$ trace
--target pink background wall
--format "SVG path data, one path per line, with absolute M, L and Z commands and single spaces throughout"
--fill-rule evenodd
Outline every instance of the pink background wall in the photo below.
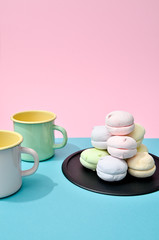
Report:
M 106 114 L 114 110 L 125 110 L 130 112 L 134 115 L 135 121 L 143 125 L 147 130 L 146 137 L 159 137 L 159 100 L 159 0 L 148 0 L 82 0 L 16 0 L 0 0 L 0 124 L 1 129 L 12 129 L 12 123 L 9 116 L 19 111 L 36 109 L 54 111 L 58 116 L 55 123 L 66 128 L 69 137 L 89 137 L 93 126 L 104 124 Z

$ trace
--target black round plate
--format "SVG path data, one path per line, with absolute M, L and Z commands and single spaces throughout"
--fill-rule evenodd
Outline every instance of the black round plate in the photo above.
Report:
M 128 174 L 127 175 L 123 180 L 116 182 L 108 182 L 104 181 L 97 176 L 96 171 L 92 171 L 82 166 L 79 160 L 80 156 L 80 155 L 83 150 L 74 153 L 65 159 L 65 160 L 62 165 L 62 170 L 64 174 L 68 180 L 82 188 L 95 192 L 103 194 L 106 194 L 120 196 L 127 196 L 140 195 L 154 192 L 158 190 L 159 190 L 159 158 L 156 156 L 152 154 L 151 155 L 154 159 L 156 166 L 156 171 L 153 176 L 146 178 L 136 178 Z

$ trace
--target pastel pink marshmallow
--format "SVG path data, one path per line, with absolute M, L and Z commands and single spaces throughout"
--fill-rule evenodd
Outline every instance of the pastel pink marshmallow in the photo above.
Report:
M 122 159 L 126 159 L 136 155 L 137 151 L 137 145 L 136 141 L 132 138 L 127 136 L 113 136 L 109 138 L 107 142 L 107 150 L 109 154 L 115 157 Z
M 136 155 L 137 151 L 137 149 L 120 149 L 109 147 L 107 147 L 107 150 L 110 155 L 117 158 L 122 159 L 127 159 L 132 157 Z
M 126 135 L 130 133 L 134 130 L 135 125 L 134 124 L 134 119 L 132 115 L 128 112 L 122 111 L 113 111 L 106 116 L 106 121 L 105 119 L 106 126 L 109 132 L 113 135 Z

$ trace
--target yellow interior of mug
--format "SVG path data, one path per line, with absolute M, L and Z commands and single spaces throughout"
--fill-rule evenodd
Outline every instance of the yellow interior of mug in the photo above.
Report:
M 18 145 L 23 141 L 23 137 L 18 133 L 10 131 L 0 130 L 0 150 L 2 150 L 10 148 Z
M 56 115 L 54 113 L 46 111 L 40 111 L 36 110 L 38 111 L 30 111 L 20 112 L 15 114 L 10 118 L 15 122 L 31 124 L 39 123 L 43 123 L 47 122 L 52 121 L 56 118 Z

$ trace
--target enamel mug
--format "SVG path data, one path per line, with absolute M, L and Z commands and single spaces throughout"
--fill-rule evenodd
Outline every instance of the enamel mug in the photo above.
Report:
M 35 150 L 38 154 L 39 158 L 39 161 L 47 160 L 53 156 L 55 152 L 55 149 L 61 148 L 65 146 L 67 142 L 67 134 L 65 129 L 61 127 L 54 124 L 54 120 L 56 119 L 56 115 L 52 112 L 44 111 L 36 110 L 38 111 L 30 111 L 20 112 L 15 114 L 10 118 L 13 120 L 14 126 L 14 130 L 22 135 L 24 140 L 22 144 L 22 146 L 31 148 Z M 59 144 L 55 144 L 54 130 L 60 131 L 62 133 L 63 137 L 63 141 Z M 22 160 L 29 161 L 33 161 L 32 157 L 28 155 L 24 154 L 22 156 Z
M 37 170 L 39 163 L 39 159 L 37 153 L 32 149 L 21 147 L 21 144 L 23 140 L 23 137 L 18 133 L 11 131 L 0 130 L 0 198 L 6 197 L 10 195 L 11 195 L 19 190 L 22 184 L 22 176 L 27 176 L 32 174 Z M 24 171 L 21 170 L 21 153 L 31 154 L 34 160 L 34 164 L 32 168 Z

